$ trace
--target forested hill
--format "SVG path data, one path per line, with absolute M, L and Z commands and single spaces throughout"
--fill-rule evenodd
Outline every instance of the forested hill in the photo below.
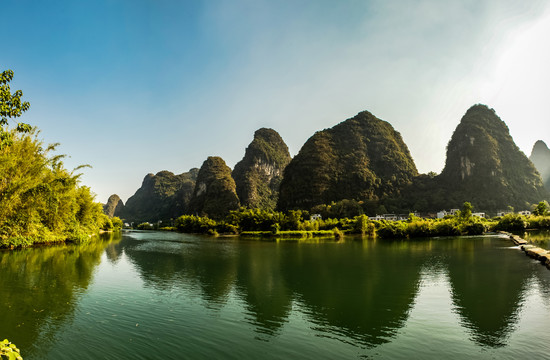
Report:
M 400 134 L 387 122 L 379 119 L 369 112 L 364 111 L 332 128 L 317 132 L 307 141 L 285 170 L 280 190 L 279 209 L 309 209 L 316 205 L 347 199 L 376 201 L 399 192 L 402 187 L 411 182 L 418 173 L 409 151 Z
M 155 175 L 151 174 L 146 175 L 141 186 L 132 197 L 128 199 L 123 211 L 120 215 L 127 220 L 136 222 L 166 220 L 176 217 L 188 211 L 189 202 L 195 186 L 195 182 L 198 174 L 198 169 L 194 168 L 188 172 L 176 175 L 168 171 L 161 171 Z
M 448 145 L 446 164 L 440 176 L 440 182 L 446 189 L 450 199 L 454 199 L 458 204 L 469 200 L 482 209 L 505 209 L 508 205 L 520 209 L 529 209 L 532 204 L 548 198 L 548 193 L 544 187 L 540 176 L 533 164 L 518 147 L 513 140 L 506 125 L 497 115 L 494 110 L 484 105 L 474 105 L 466 113 L 457 127 Z
M 235 210 L 239 208 L 239 200 L 236 191 L 235 182 L 231 176 L 231 170 L 222 158 L 218 157 L 209 157 L 204 162 L 199 171 L 196 181 L 196 185 L 189 203 L 189 213 L 204 216 L 208 216 L 214 218 L 221 218 L 228 214 L 229 210 Z
M 253 140 L 246 149 L 245 154 L 242 160 L 236 164 L 232 174 L 236 184 L 236 189 L 241 205 L 250 208 L 259 208 L 269 210 L 275 209 L 278 200 L 280 183 L 282 179 L 284 169 L 290 161 L 291 157 L 287 146 L 279 134 L 274 129 L 261 128 L 255 132 Z

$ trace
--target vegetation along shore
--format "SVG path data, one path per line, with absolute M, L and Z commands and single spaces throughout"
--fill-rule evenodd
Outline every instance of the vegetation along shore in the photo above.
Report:
M 13 71 L 5 70 L 0 75 L 0 248 L 13 248 L 29 246 L 35 244 L 55 243 L 67 241 L 79 243 L 89 241 L 90 237 L 101 229 L 110 230 L 123 225 L 117 218 L 111 219 L 103 213 L 101 204 L 97 202 L 90 188 L 80 184 L 78 171 L 81 167 L 71 170 L 65 169 L 62 155 L 54 155 L 57 144 L 46 145 L 38 137 L 40 131 L 28 124 L 22 123 L 9 124 L 29 109 L 30 103 L 22 100 L 22 90 L 11 92 L 10 83 L 14 75 Z
M 298 238 L 327 237 L 340 238 L 347 234 L 352 234 L 389 239 L 395 239 L 469 235 L 479 235 L 490 232 L 505 231 L 523 231 L 527 229 L 550 229 L 550 215 L 548 203 L 544 201 L 533 207 L 533 214 L 523 215 L 513 212 L 489 219 L 476 215 L 472 212 L 473 206 L 468 202 L 464 203 L 462 209 L 457 211 L 452 215 L 446 215 L 442 218 L 422 218 L 411 213 L 406 220 L 371 220 L 364 214 L 350 218 L 346 217 L 324 219 L 316 214 L 312 216 L 307 211 L 293 210 L 286 212 L 279 212 L 254 209 L 243 209 L 232 211 L 224 218 L 216 220 L 208 217 L 191 215 L 184 215 L 174 220 L 172 226 L 162 226 L 162 222 L 154 224 L 148 223 L 141 223 L 135 227 L 144 230 L 164 230 L 213 235 L 238 235 L 251 237 L 284 238 Z

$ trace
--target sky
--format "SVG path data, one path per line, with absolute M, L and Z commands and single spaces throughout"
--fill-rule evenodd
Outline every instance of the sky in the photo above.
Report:
M 114 193 L 126 201 L 140 186 L 146 174 L 166 170 L 179 174 L 200 166 L 208 156 L 221 156 L 231 168 L 241 159 L 256 130 L 266 126 L 279 132 L 294 157 L 310 136 L 367 110 L 399 130 L 420 172 L 440 172 L 444 166 L 447 142 L 469 106 L 480 103 L 490 106 L 508 126 L 517 145 L 529 157 L 534 142 L 541 139 L 550 145 L 550 0 L 410 0 L 188 0 L 0 0 L 4 44 L 0 52 L 0 71 L 11 68 L 15 73 L 11 91 L 21 89 L 32 107 L 19 120 L 40 128 L 40 138 L 46 143 L 60 143 L 57 153 L 66 154 L 65 165 L 69 170 L 86 163 L 92 166 L 82 171 L 81 183 L 91 188 L 101 203 Z

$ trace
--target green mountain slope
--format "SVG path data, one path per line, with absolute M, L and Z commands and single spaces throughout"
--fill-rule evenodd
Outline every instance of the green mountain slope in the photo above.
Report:
M 212 218 L 219 218 L 224 216 L 231 210 L 235 210 L 239 208 L 239 200 L 237 196 L 235 182 L 231 176 L 231 170 L 222 158 L 218 157 L 208 157 L 201 167 L 198 173 L 194 190 L 189 203 L 189 214 L 206 215 Z
M 309 209 L 314 206 L 344 199 L 354 199 L 360 201 L 376 201 L 399 192 L 401 187 L 411 182 L 418 173 L 416 167 L 407 147 L 398 132 L 388 123 L 377 118 L 369 112 L 365 111 L 331 128 L 317 132 L 305 143 L 298 155 L 294 157 L 285 170 L 283 179 L 281 183 L 278 207 L 283 210 L 296 208 Z
M 284 168 L 287 166 L 291 159 L 288 148 L 278 133 L 274 130 L 265 128 L 261 128 L 255 132 L 253 140 L 247 148 L 243 159 L 235 165 L 232 176 L 236 184 L 236 189 L 241 205 L 251 208 L 258 208 L 270 210 L 275 209 L 278 200 L 280 181 L 281 183 Z
M 132 197 L 128 199 L 122 216 L 129 221 L 140 222 L 146 221 L 153 222 L 160 220 L 168 220 L 181 215 L 187 212 L 190 198 L 193 191 L 198 173 L 198 169 L 192 169 L 188 172 L 179 175 L 175 175 L 168 171 L 161 171 L 155 175 L 151 174 L 146 175 L 141 186 Z
M 540 176 L 533 164 L 517 146 L 514 142 L 505 123 L 496 115 L 495 111 L 484 105 L 474 105 L 466 113 L 457 127 L 447 147 L 447 157 L 445 167 L 438 179 L 439 183 L 448 195 L 448 201 L 456 206 L 465 201 L 470 201 L 479 209 L 491 210 L 504 209 L 509 205 L 518 209 L 528 209 L 532 204 L 548 198 L 548 193 L 544 187 Z

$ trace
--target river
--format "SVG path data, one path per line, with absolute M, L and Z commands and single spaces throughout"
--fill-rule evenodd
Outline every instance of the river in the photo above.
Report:
M 0 252 L 0 338 L 7 338 L 20 348 L 24 359 L 409 359 L 441 359 L 547 358 L 550 353 L 550 271 L 527 257 L 508 240 L 494 236 L 442 238 L 395 241 L 349 238 L 342 241 L 276 242 L 233 238 L 216 238 L 174 233 L 129 231 L 81 246 L 65 245 Z

